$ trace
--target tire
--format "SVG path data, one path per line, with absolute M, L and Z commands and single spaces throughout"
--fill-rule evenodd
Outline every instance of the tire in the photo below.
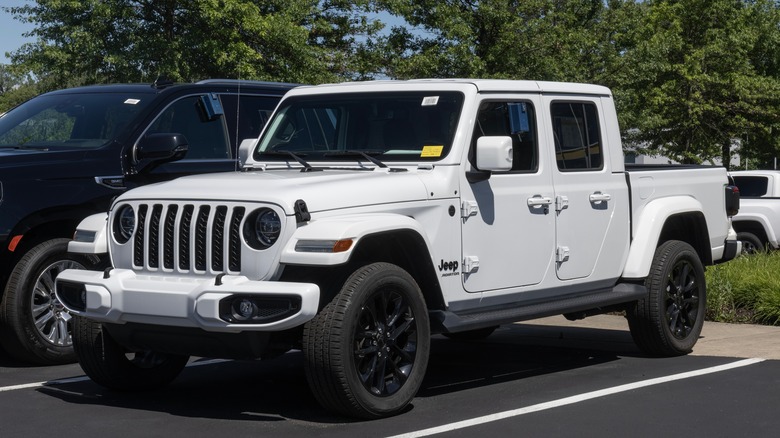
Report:
M 72 346 L 72 332 L 71 316 L 54 295 L 54 280 L 59 273 L 66 269 L 99 269 L 100 261 L 96 256 L 88 257 L 66 253 L 69 239 L 57 238 L 40 243 L 24 254 L 14 267 L 7 282 L 0 306 L 0 342 L 8 353 L 16 359 L 25 362 L 46 365 L 70 363 L 75 362 L 76 358 Z
M 444 336 L 451 339 L 459 341 L 475 341 L 482 340 L 490 336 L 499 326 L 492 326 L 494 327 L 489 327 L 478 329 L 460 332 L 450 333 L 443 333 Z
M 737 240 L 742 242 L 742 254 L 749 255 L 759 253 L 765 251 L 765 247 L 763 243 L 755 234 L 748 232 L 739 232 L 737 235 Z
M 421 386 L 428 362 L 430 346 L 430 329 L 427 309 L 421 292 L 416 282 L 407 272 L 397 266 L 386 263 L 376 263 L 360 268 L 351 275 L 335 298 L 313 319 L 304 326 L 303 345 L 306 376 L 315 397 L 322 406 L 336 413 L 364 419 L 382 418 L 400 413 L 412 400 Z
M 74 347 L 80 365 L 88 377 L 98 384 L 110 389 L 124 391 L 142 391 L 155 389 L 165 386 L 175 379 L 186 365 L 190 357 L 182 355 L 163 354 L 149 351 L 139 352 L 130 352 L 115 341 L 104 329 L 101 324 L 82 317 L 75 316 L 73 333 Z
M 667 241 L 658 247 L 655 253 L 650 273 L 646 280 L 647 296 L 628 309 L 627 314 L 631 335 L 639 348 L 648 355 L 657 356 L 679 356 L 691 352 L 700 335 L 704 323 L 706 300 L 706 286 L 703 266 L 696 252 L 689 244 L 679 241 Z

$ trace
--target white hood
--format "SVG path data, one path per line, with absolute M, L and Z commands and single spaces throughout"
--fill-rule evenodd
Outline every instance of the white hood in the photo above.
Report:
M 213 200 L 247 202 L 266 202 L 282 206 L 289 215 L 294 214 L 294 203 L 300 199 L 305 201 L 310 212 L 378 204 L 423 200 L 427 199 L 427 191 L 416 170 L 397 172 L 377 168 L 373 170 L 330 170 L 303 172 L 297 169 L 221 173 L 189 176 L 167 182 L 139 187 L 124 194 L 117 200 Z

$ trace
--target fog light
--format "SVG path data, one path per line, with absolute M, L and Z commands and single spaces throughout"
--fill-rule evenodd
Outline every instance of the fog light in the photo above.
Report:
M 233 317 L 239 320 L 245 320 L 250 319 L 257 314 L 257 306 L 251 301 L 245 298 L 242 300 L 237 300 L 233 302 Z
M 266 297 L 246 295 L 234 295 L 221 299 L 219 305 L 219 311 L 220 319 L 229 323 L 244 324 L 266 324 L 281 320 L 296 314 L 301 310 L 301 297 L 292 295 L 279 295 L 271 297 L 265 296 Z
M 242 300 L 238 301 L 238 308 L 235 316 L 240 319 L 249 319 L 253 317 L 257 312 L 257 308 L 255 304 L 251 301 L 247 299 Z

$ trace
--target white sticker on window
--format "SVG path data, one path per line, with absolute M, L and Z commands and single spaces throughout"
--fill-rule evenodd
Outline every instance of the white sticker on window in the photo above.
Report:
M 439 97 L 440 96 L 427 96 L 429 97 L 424 97 L 421 106 L 433 106 L 437 105 Z
M 139 103 L 140 101 L 140 99 L 137 99 L 129 98 L 124 101 L 125 105 L 126 104 L 134 105 Z

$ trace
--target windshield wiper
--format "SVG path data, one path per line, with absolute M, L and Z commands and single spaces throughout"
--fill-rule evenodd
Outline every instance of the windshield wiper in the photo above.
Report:
M 264 151 L 260 153 L 260 155 L 283 156 L 288 156 L 293 158 L 297 162 L 303 166 L 302 172 L 321 171 L 322 169 L 313 167 L 306 161 L 302 158 L 306 154 L 297 154 L 291 151 L 283 150 L 279 150 L 277 151 Z
M 327 152 L 322 155 L 325 156 L 347 156 L 362 157 L 369 161 L 375 165 L 380 168 L 387 168 L 388 166 L 378 159 L 368 154 L 382 154 L 384 151 L 374 151 L 370 150 L 366 151 L 356 150 L 343 150 L 339 151 Z

